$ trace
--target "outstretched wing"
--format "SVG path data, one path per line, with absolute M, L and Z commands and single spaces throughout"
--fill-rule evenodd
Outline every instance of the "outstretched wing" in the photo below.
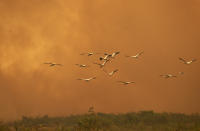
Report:
M 179 57 L 179 60 L 184 61 L 182 62 L 186 63 L 186 60 L 182 58 Z
M 194 62 L 198 60 L 197 59 L 194 59 L 190 62 Z
M 139 53 L 137 54 L 140 55 L 141 55 L 145 52 L 143 51 Z
M 93 62 L 95 63 L 92 64 L 101 65 L 100 63 Z
M 120 54 L 119 50 L 118 52 L 114 52 L 112 55 L 112 57 L 114 57 L 119 54 Z
M 117 81 L 117 82 L 125 84 L 127 82 L 121 81 Z
M 91 79 L 96 79 L 96 77 L 93 77 L 89 79 L 93 80 Z
M 119 69 L 116 69 L 112 72 L 116 73 L 118 70 Z
M 62 64 L 61 64 L 56 64 L 54 65 L 63 66 Z
M 43 64 L 53 64 L 50 62 L 46 62 Z
M 166 75 L 159 75 L 162 77 L 166 77 Z

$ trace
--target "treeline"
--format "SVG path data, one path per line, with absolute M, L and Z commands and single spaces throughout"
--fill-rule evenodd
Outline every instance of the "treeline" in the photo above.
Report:
M 88 113 L 81 115 L 73 115 L 66 117 L 49 117 L 46 115 L 42 117 L 27 117 L 23 116 L 21 120 L 16 121 L 8 123 L 0 123 L 0 131 L 200 131 L 200 114 L 195 114 L 189 115 L 174 113 L 155 113 L 152 111 L 141 111 L 136 113 L 134 112 L 123 114 L 113 114 L 97 113 L 93 111 L 89 111 Z

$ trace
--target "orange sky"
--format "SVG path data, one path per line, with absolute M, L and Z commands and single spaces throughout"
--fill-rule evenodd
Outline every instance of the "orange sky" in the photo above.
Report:
M 13 119 L 21 117 L 23 115 L 29 115 L 33 116 L 38 115 L 48 114 L 52 116 L 87 112 L 88 107 L 93 105 L 98 112 L 126 112 L 144 110 L 154 110 L 158 112 L 180 112 L 187 113 L 200 112 L 199 96 L 200 88 L 200 83 L 199 79 L 200 75 L 200 65 L 199 60 L 189 66 L 185 65 L 178 60 L 178 56 L 189 60 L 193 58 L 199 59 L 200 51 L 200 36 L 200 0 L 194 0 L 109 0 L 27 0 L 0 0 L 0 66 L 0 119 Z M 119 72 L 111 79 L 92 62 L 98 62 L 99 55 L 89 57 L 85 56 L 81 56 L 78 54 L 89 51 L 96 52 L 108 52 L 121 51 L 120 55 L 104 68 L 109 71 L 118 68 Z M 182 76 L 168 80 L 160 78 L 158 75 L 168 73 L 177 74 L 180 70 L 186 73 Z M 50 68 L 42 63 L 49 61 L 65 64 L 63 67 L 54 68 Z M 125 58 L 124 55 L 134 55 L 141 51 L 145 52 L 141 59 L 137 60 Z M 88 78 L 96 75 L 97 79 L 89 83 L 75 80 L 78 78 Z M 116 82 L 119 80 L 135 81 L 136 83 L 125 87 Z M 77 63 L 89 64 L 91 67 L 87 69 L 80 69 L 73 64 Z

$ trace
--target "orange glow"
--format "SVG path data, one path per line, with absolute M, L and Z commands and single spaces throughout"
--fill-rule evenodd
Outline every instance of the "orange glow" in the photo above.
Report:
M 93 105 L 98 112 L 124 112 L 144 110 L 154 110 L 160 112 L 181 112 L 185 113 L 200 112 L 199 97 L 200 87 L 200 83 L 199 79 L 200 75 L 200 63 L 198 61 L 188 66 L 179 61 L 177 57 L 183 57 L 187 59 L 195 58 L 200 59 L 200 48 L 199 44 L 200 40 L 200 0 L 192 0 L 188 1 L 184 0 L 125 0 L 75 0 L 77 1 L 68 0 L 0 0 L 0 7 L 0 69 L 0 119 L 15 119 L 25 115 L 39 115 L 48 114 L 52 116 L 86 112 L 89 106 Z M 82 52 L 109 52 L 120 51 L 120 55 L 105 67 L 109 71 L 119 68 L 119 71 L 112 77 L 107 76 L 98 66 L 92 63 L 98 61 L 99 54 L 90 57 L 78 55 Z M 186 73 L 182 76 L 168 80 L 160 78 L 159 75 L 165 73 L 173 73 L 175 74 L 181 71 Z M 42 63 L 49 61 L 60 63 L 64 65 L 63 67 L 50 68 Z M 133 55 L 144 50 L 144 54 L 137 60 L 126 58 L 125 55 Z M 136 83 L 125 87 L 116 82 L 120 80 L 135 81 Z M 97 76 L 97 79 L 89 83 L 75 80 L 78 78 L 87 78 Z M 91 67 L 87 69 L 79 69 L 75 64 L 89 64 Z

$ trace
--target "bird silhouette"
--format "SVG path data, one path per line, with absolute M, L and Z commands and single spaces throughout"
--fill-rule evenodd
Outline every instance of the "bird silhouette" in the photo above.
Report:
M 178 59 L 181 60 L 184 64 L 189 65 L 196 61 L 196 59 L 194 59 L 190 61 L 186 61 L 185 59 L 181 58 Z
M 60 64 L 50 62 L 47 62 L 43 64 L 47 64 L 52 67 L 55 66 L 62 66 L 64 65 Z
M 101 63 L 97 63 L 95 61 L 93 64 L 99 65 L 101 69 L 102 68 L 103 68 L 109 60 L 105 60 L 101 65 Z
M 117 72 L 120 70 L 117 69 L 113 70 L 113 71 L 109 73 L 105 70 L 102 71 L 106 72 L 109 76 L 112 76 Z
M 79 55 L 84 55 L 91 56 L 95 54 L 101 54 L 99 53 L 88 52 L 86 53 L 82 53 Z
M 80 78 L 76 80 L 82 80 L 88 82 L 94 79 L 96 79 L 96 77 L 92 77 L 90 78 L 86 78 L 88 79 Z
M 76 65 L 83 68 L 86 67 L 90 67 L 88 65 L 82 64 L 74 64 Z
M 177 76 L 170 74 L 167 74 L 163 75 L 159 75 L 164 78 L 168 78 L 177 77 Z
M 126 57 L 134 58 L 138 59 L 140 55 L 141 56 L 144 52 L 141 52 L 133 56 L 130 56 L 126 55 Z
M 132 83 L 136 83 L 132 81 L 116 81 L 122 83 L 123 85 L 127 85 Z

